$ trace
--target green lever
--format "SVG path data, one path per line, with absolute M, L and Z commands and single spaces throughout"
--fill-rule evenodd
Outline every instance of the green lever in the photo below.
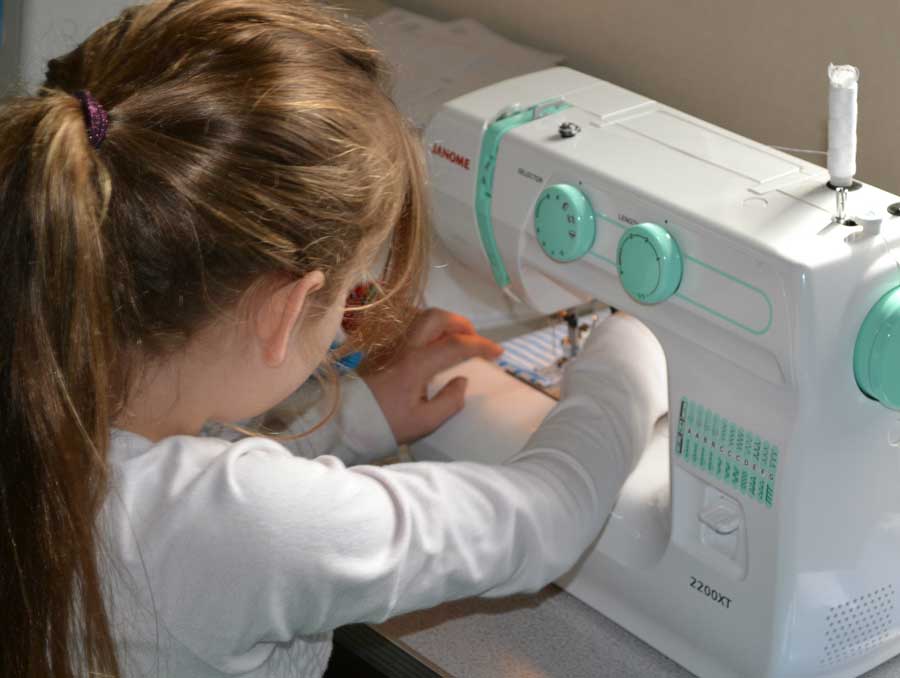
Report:
M 495 172 L 501 141 L 508 132 L 522 125 L 571 107 L 567 102 L 557 101 L 532 106 L 524 110 L 499 119 L 489 124 L 484 133 L 481 146 L 476 183 L 475 205 L 477 222 L 483 247 L 490 263 L 494 279 L 501 288 L 506 288 L 511 282 L 497 245 L 492 220 L 492 203 Z

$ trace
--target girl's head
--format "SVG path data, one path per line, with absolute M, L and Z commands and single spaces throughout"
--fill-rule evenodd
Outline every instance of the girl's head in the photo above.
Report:
M 387 95 L 385 64 L 359 31 L 318 5 L 300 0 L 161 0 L 130 10 L 97 31 L 73 52 L 49 64 L 45 87 L 38 95 L 10 100 L 0 111 L 0 259 L 5 275 L 0 312 L 0 416 L 4 438 L 0 470 L 0 593 L 14 632 L 0 636 L 0 664 L 23 676 L 81 674 L 88 667 L 114 672 L 115 660 L 100 593 L 93 528 L 105 485 L 108 430 L 137 374 L 150 361 L 165 360 L 224 317 L 242 313 L 245 300 L 303 279 L 321 282 L 309 287 L 303 313 L 332 317 L 347 287 L 361 277 L 380 250 L 388 249 L 387 264 L 379 273 L 386 300 L 355 324 L 371 350 L 390 344 L 405 308 L 418 294 L 426 241 L 423 169 L 419 144 Z M 96 149 L 89 143 L 80 101 L 73 94 L 89 90 L 110 114 L 106 140 Z

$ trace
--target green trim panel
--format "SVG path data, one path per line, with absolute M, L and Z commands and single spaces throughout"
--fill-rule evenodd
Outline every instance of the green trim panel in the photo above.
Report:
M 679 414 L 676 442 L 674 448 L 675 454 L 691 465 L 743 495 L 771 508 L 775 499 L 775 488 L 779 457 L 778 447 L 693 401 L 682 398 Z
M 615 260 L 598 253 L 594 251 L 590 251 L 586 254 L 595 258 L 603 261 L 609 264 L 614 267 L 617 267 L 617 264 Z
M 609 217 L 604 214 L 597 212 L 596 217 L 620 228 L 626 230 L 629 226 L 615 219 Z
M 751 327 L 686 295 L 682 292 L 676 291 L 674 296 L 715 317 L 753 335 L 758 336 L 766 334 L 771 328 L 774 316 L 774 308 L 772 302 L 767 293 L 758 287 L 714 266 L 694 257 L 682 253 L 684 268 L 689 269 L 688 262 L 695 264 L 730 281 L 742 286 L 761 297 L 768 309 L 767 323 L 761 327 Z M 595 218 L 627 230 L 630 226 L 595 210 Z M 618 263 L 611 258 L 592 250 L 587 254 L 610 264 L 618 269 Z
M 479 159 L 475 201 L 476 217 L 483 247 L 490 263 L 494 279 L 501 288 L 506 288 L 511 282 L 497 245 L 492 220 L 492 201 L 495 171 L 502 139 L 507 133 L 520 126 L 571 107 L 571 105 L 563 101 L 557 101 L 532 106 L 527 109 L 496 120 L 488 125 L 483 135 Z
M 729 273 L 689 255 L 684 255 L 684 259 L 698 265 L 731 281 L 744 287 L 758 295 L 765 301 L 768 309 L 768 317 L 766 325 L 761 328 L 750 327 L 699 302 L 692 299 L 680 292 L 676 292 L 675 296 L 683 299 L 689 303 L 708 312 L 716 317 L 750 333 L 758 336 L 767 333 L 773 323 L 773 305 L 767 294 L 759 288 Z

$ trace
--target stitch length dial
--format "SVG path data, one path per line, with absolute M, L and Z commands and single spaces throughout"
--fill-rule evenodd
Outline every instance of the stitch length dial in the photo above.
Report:
M 681 282 L 683 270 L 682 257 L 677 244 L 667 230 L 657 224 L 644 223 L 628 228 L 621 238 L 617 250 L 617 265 L 622 285 L 630 296 L 640 303 L 655 304 L 666 300 L 676 292 Z

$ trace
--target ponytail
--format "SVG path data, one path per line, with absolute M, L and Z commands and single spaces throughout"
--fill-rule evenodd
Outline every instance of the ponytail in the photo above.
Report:
M 111 400 L 110 376 L 114 342 L 102 225 L 109 198 L 110 182 L 99 152 L 89 144 L 79 100 L 64 92 L 51 90 L 42 95 L 10 103 L 0 119 L 0 262 L 5 274 L 0 293 L 0 523 L 0 597 L 7 632 L 0 634 L 0 673 L 11 676 L 67 678 L 95 673 L 118 675 L 115 653 L 103 602 L 95 524 L 108 481 L 105 454 L 108 443 Z
M 319 269 L 327 281 L 314 300 L 327 307 L 366 273 L 384 243 L 388 250 L 382 298 L 358 315 L 353 342 L 377 364 L 388 360 L 422 287 L 428 241 L 427 183 L 420 140 L 389 98 L 386 64 L 360 27 L 348 24 L 339 12 L 311 0 L 151 0 L 97 30 L 80 47 L 48 64 L 46 88 L 38 95 L 0 105 L 0 472 L 0 614 L 7 632 L 0 634 L 0 677 L 120 675 L 100 575 L 108 562 L 94 528 L 110 481 L 106 460 L 110 424 L 120 416 L 130 385 L 150 360 L 166 360 L 213 320 L 239 307 L 246 292 L 272 275 L 298 277 Z M 83 114 L 80 90 L 90 90 L 110 112 L 108 135 Z

